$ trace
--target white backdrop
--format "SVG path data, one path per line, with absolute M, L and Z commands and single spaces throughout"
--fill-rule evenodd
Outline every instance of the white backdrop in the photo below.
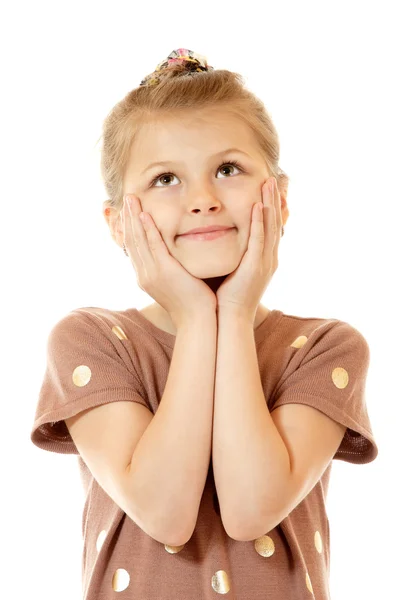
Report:
M 397 590 L 399 521 L 398 464 L 399 389 L 396 384 L 399 355 L 399 173 L 399 41 L 395 2 L 318 1 L 232 2 L 186 4 L 121 2 L 45 1 L 3 3 L 0 14 L 2 70 L 1 117 L 2 259 L 2 339 L 9 344 L 2 357 L 4 418 L 2 433 L 3 583 L 4 596 L 64 600 L 81 597 L 81 525 L 83 498 L 76 457 L 42 452 L 30 442 L 30 432 L 45 366 L 47 337 L 54 324 L 74 307 L 99 306 L 117 310 L 148 305 L 154 300 L 138 288 L 132 264 L 112 240 L 102 214 L 102 203 L 107 197 L 100 178 L 98 139 L 103 119 L 114 105 L 175 48 L 186 47 L 206 56 L 210 65 L 243 73 L 251 89 L 264 101 L 280 134 L 282 167 L 290 177 L 288 204 L 290 214 L 279 249 L 279 265 L 262 303 L 295 316 L 341 318 L 361 331 L 370 345 L 371 357 L 367 388 L 367 408 L 380 453 L 375 462 L 361 466 L 334 460 L 327 506 L 331 529 L 331 600 L 377 599 Z

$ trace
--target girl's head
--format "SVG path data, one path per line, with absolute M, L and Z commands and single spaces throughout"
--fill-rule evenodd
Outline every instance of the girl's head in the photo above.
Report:
M 286 202 L 288 177 L 279 167 L 279 139 L 275 128 L 262 102 L 244 86 L 243 78 L 239 74 L 224 70 L 214 70 L 189 72 L 182 64 L 174 64 L 161 74 L 158 85 L 142 85 L 128 93 L 112 110 L 104 121 L 101 163 L 102 176 L 109 198 L 104 204 L 103 210 L 114 240 L 122 247 L 123 233 L 119 218 L 125 193 L 130 193 L 138 197 L 144 211 L 150 213 L 170 253 L 194 276 L 202 279 L 225 276 L 237 268 L 248 245 L 252 205 L 261 199 L 261 188 L 268 177 L 275 176 L 280 193 L 283 221 L 284 225 L 289 215 Z M 215 224 L 234 227 L 230 233 L 214 240 L 201 242 L 178 236 L 191 229 Z

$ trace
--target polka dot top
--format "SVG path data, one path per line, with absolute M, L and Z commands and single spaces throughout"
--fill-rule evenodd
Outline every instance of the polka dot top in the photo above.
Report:
M 184 546 L 166 546 L 148 535 L 110 498 L 98 483 L 81 457 L 63 420 L 86 409 L 117 401 L 139 402 L 155 414 L 165 387 L 176 337 L 158 328 L 136 309 L 116 311 L 94 307 L 83 307 L 71 311 L 54 326 L 48 338 L 46 368 L 38 399 L 30 440 L 38 447 L 51 452 L 76 455 L 85 494 L 82 525 L 83 545 L 82 570 L 83 600 L 109 600 L 121 597 L 144 600 L 216 600 L 223 596 L 230 600 L 272 600 L 309 599 L 329 600 L 330 529 L 325 505 L 332 465 L 332 461 L 310 493 L 273 529 L 253 541 L 236 541 L 227 534 L 222 523 L 211 460 L 193 535 Z M 336 319 L 306 318 L 288 315 L 278 310 L 271 310 L 265 319 L 254 331 L 261 381 L 269 411 L 282 405 L 297 403 L 312 406 L 347 428 L 334 459 L 360 464 L 371 462 L 377 457 L 378 450 L 371 428 L 366 406 L 365 387 L 370 356 L 367 342 L 359 331 L 347 323 Z

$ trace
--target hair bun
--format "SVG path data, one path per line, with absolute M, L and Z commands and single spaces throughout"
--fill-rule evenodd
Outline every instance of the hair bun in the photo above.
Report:
M 166 59 L 158 64 L 154 72 L 144 78 L 140 84 L 140 86 L 147 85 L 154 85 L 160 82 L 163 72 L 170 70 L 174 70 L 174 66 L 181 65 L 184 67 L 183 72 L 196 72 L 213 70 L 213 67 L 207 64 L 207 60 L 205 56 L 198 54 L 191 50 L 183 48 L 179 48 L 171 52 Z

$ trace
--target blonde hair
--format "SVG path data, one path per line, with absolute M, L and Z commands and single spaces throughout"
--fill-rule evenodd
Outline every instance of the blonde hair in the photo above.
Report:
M 223 108 L 247 124 L 254 133 L 266 162 L 269 174 L 276 178 L 279 190 L 287 190 L 289 178 L 279 167 L 280 146 L 277 131 L 264 105 L 258 97 L 246 88 L 244 79 L 240 74 L 226 70 L 213 70 L 201 72 L 188 72 L 183 65 L 176 64 L 164 69 L 159 84 L 140 86 L 132 90 L 119 102 L 112 109 L 103 122 L 101 158 L 101 174 L 108 197 L 105 202 L 106 206 L 121 210 L 123 203 L 123 181 L 129 159 L 131 147 L 141 126 L 169 116 L 174 117 L 178 112 L 211 108 Z

